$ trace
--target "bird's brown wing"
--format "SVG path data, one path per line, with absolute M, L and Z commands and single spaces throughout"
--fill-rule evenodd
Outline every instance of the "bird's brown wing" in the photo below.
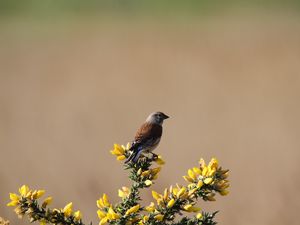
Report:
M 156 140 L 156 139 L 161 137 L 162 133 L 162 126 L 158 124 L 148 123 L 144 123 L 139 129 L 136 134 L 135 138 L 132 144 L 131 149 L 135 149 L 138 147 L 151 140 Z

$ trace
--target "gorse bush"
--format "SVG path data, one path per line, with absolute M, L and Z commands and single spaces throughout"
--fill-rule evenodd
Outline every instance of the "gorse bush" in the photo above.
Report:
M 185 185 L 176 185 L 168 187 L 161 193 L 152 190 L 153 202 L 146 206 L 141 206 L 140 189 L 149 188 L 158 177 L 158 175 L 164 162 L 160 155 L 150 157 L 142 156 L 137 163 L 124 164 L 124 168 L 130 172 L 129 177 L 132 182 L 131 187 L 123 187 L 117 191 L 121 200 L 118 204 L 113 204 L 109 201 L 109 197 L 105 194 L 96 201 L 98 209 L 99 225 L 109 224 L 118 225 L 162 225 L 166 224 L 175 225 L 212 225 L 216 224 L 215 219 L 216 212 L 210 213 L 202 211 L 196 204 L 199 199 L 206 201 L 215 201 L 215 195 L 218 193 L 223 196 L 228 194 L 229 181 L 227 180 L 228 176 L 228 171 L 219 166 L 217 159 L 212 158 L 207 165 L 203 159 L 199 160 L 199 165 L 188 170 L 186 175 L 182 177 L 189 183 Z M 54 209 L 48 208 L 52 201 L 52 197 L 48 197 L 41 201 L 38 200 L 45 194 L 45 190 L 33 190 L 24 184 L 19 190 L 19 194 L 10 193 L 11 202 L 6 205 L 10 206 L 14 206 L 16 214 L 21 218 L 26 215 L 29 218 L 30 222 L 39 221 L 41 225 L 47 224 L 78 225 L 84 225 L 80 211 L 73 211 L 73 203 L 68 203 L 64 208 L 58 209 Z M 130 156 L 129 144 L 126 146 L 115 144 L 111 153 L 117 157 L 117 160 L 122 161 Z M 183 216 L 183 212 L 193 213 L 191 217 Z M 157 164 L 157 167 L 152 167 L 152 164 Z

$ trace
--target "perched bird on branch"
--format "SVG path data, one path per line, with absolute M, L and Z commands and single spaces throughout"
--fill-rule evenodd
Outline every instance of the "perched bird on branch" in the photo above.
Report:
M 163 129 L 162 126 L 164 120 L 169 118 L 170 117 L 161 112 L 155 112 L 150 114 L 147 118 L 145 122 L 139 129 L 137 132 L 129 150 L 132 151 L 131 155 L 129 156 L 125 162 L 126 163 L 131 162 L 136 163 L 143 152 L 151 153 L 155 156 L 156 156 L 152 151 L 157 147 L 160 141 L 162 134 Z

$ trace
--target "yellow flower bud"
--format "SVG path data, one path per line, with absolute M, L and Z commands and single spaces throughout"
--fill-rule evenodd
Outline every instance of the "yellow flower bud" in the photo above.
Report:
M 107 214 L 107 218 L 110 220 L 115 220 L 120 218 L 120 215 L 115 212 L 112 207 L 110 207 Z
M 149 206 L 145 207 L 145 210 L 149 212 L 153 212 L 155 210 L 155 206 L 153 202 L 151 202 L 151 204 Z
M 159 200 L 161 197 L 162 199 L 162 196 L 156 192 L 154 191 L 152 191 L 152 195 L 154 199 Z
M 14 200 L 8 203 L 7 202 L 7 206 L 17 206 L 19 202 L 18 200 Z
M 188 192 L 188 196 L 191 196 L 199 189 L 195 188 L 193 189 L 192 189 Z
M 63 212 L 66 217 L 69 217 L 72 213 L 72 207 L 73 205 L 71 201 L 70 203 L 69 203 L 64 207 Z
M 162 159 L 161 155 L 158 155 L 157 159 L 154 161 L 159 165 L 164 165 L 165 163 L 166 162 Z
M 107 223 L 108 219 L 109 218 L 105 217 L 101 219 L 99 225 L 103 225 Z
M 201 188 L 203 185 L 203 181 L 201 180 L 199 180 L 197 184 L 197 188 Z
M 130 190 L 126 187 L 122 187 L 122 190 L 119 189 L 118 192 L 118 196 L 122 198 L 125 198 L 129 196 L 130 192 Z
M 200 167 L 201 168 L 203 169 L 206 165 L 205 161 L 202 157 L 199 161 Z
M 201 175 L 201 170 L 197 167 L 193 167 L 193 171 L 197 176 Z
M 121 156 L 117 156 L 117 160 L 120 161 L 124 160 L 126 158 L 125 155 L 119 155 Z
M 188 211 L 192 206 L 191 204 L 188 204 L 183 207 L 184 209 L 184 210 Z
M 200 213 L 198 213 L 196 216 L 197 219 L 200 219 L 204 216 Z
M 151 180 L 147 180 L 144 182 L 146 186 L 148 186 L 152 185 L 152 181 Z
M 229 194 L 229 191 L 227 190 L 223 190 L 219 193 L 223 196 L 225 196 Z
M 145 223 L 149 220 L 149 216 L 145 215 L 143 218 L 143 223 Z
M 79 210 L 75 212 L 74 215 L 75 220 L 79 221 L 80 219 L 81 221 L 82 215 L 82 214 Z
M 152 172 L 149 170 L 145 170 L 147 171 L 143 171 L 141 175 L 141 176 L 145 177 L 150 175 L 149 174 Z
M 167 188 L 165 188 L 163 198 L 165 200 L 167 200 L 169 195 L 169 192 Z
M 184 187 L 182 187 L 178 192 L 176 196 L 178 197 L 176 198 L 180 198 L 186 191 L 186 188 Z
M 10 200 L 14 201 L 18 201 L 20 198 L 17 194 L 13 193 L 8 194 L 10 195 Z
M 38 190 L 36 196 L 36 198 L 40 198 L 41 197 L 45 194 L 45 190 Z
M 205 178 L 203 182 L 206 184 L 211 184 L 213 180 L 210 176 L 209 178 Z
M 142 171 L 142 169 L 140 167 L 137 172 L 137 175 L 141 175 Z
M 194 173 L 190 168 L 188 171 L 188 173 L 189 177 L 194 180 L 196 179 L 196 175 Z
M 161 170 L 161 167 L 159 167 L 151 169 L 151 174 L 154 176 L 158 174 Z
M 218 160 L 216 158 L 212 158 L 211 161 L 210 161 L 208 166 L 212 168 L 217 169 L 218 165 Z
M 52 197 L 47 197 L 42 204 L 42 208 L 46 208 L 47 206 L 47 205 L 51 204 L 52 200 Z
M 210 193 L 210 194 L 206 196 L 206 199 L 209 201 L 216 201 L 214 197 L 216 195 L 214 193 Z
M 193 182 L 194 180 L 188 176 L 183 176 L 184 179 L 188 182 Z
M 183 208 L 186 210 L 184 211 L 191 212 L 196 212 L 201 210 L 201 208 L 192 206 L 191 204 L 187 204 L 189 205 L 185 205 Z
M 103 198 L 102 196 L 104 206 L 109 207 L 110 205 L 110 204 L 108 200 L 108 196 L 105 194 L 103 194 Z
M 175 200 L 173 198 L 167 203 L 167 207 L 170 208 L 175 204 Z
M 28 193 L 30 191 L 28 186 L 27 185 L 23 185 L 20 189 L 19 187 L 19 193 L 20 193 L 22 197 L 26 197 L 26 196 Z
M 138 211 L 140 207 L 139 203 L 138 205 L 136 205 L 127 210 L 125 214 L 127 216 Z
M 162 214 L 157 214 L 159 215 L 154 216 L 154 219 L 158 221 L 162 221 L 164 217 Z
M 116 144 L 114 144 L 114 149 L 110 152 L 114 155 L 123 155 L 124 154 L 124 150 L 120 145 Z
M 173 195 L 177 196 L 178 190 L 179 189 L 174 187 L 172 190 Z
M 99 210 L 98 209 L 97 214 L 100 220 L 101 219 L 102 219 L 106 217 L 106 212 Z

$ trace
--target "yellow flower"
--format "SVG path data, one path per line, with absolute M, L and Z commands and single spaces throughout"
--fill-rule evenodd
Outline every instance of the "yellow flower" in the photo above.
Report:
M 186 211 L 190 209 L 192 206 L 191 204 L 188 204 L 183 207 Z
M 14 193 L 10 193 L 10 199 L 12 201 L 8 203 L 7 206 L 14 206 L 18 205 L 18 204 L 20 197 L 19 195 L 18 197 L 18 195 Z
M 163 198 L 165 200 L 167 200 L 169 195 L 169 190 L 166 188 L 165 187 Z
M 40 225 L 46 225 L 47 224 L 45 220 L 40 220 Z
M 26 196 L 28 193 L 30 191 L 28 186 L 27 185 L 23 185 L 20 189 L 19 187 L 19 193 L 20 193 L 22 197 L 26 197 Z
M 205 161 L 202 157 L 199 161 L 200 167 L 201 168 L 203 169 L 206 165 Z
M 100 219 L 104 219 L 102 218 L 106 217 L 106 212 L 99 210 L 98 209 L 97 214 Z
M 20 206 L 19 206 L 14 209 L 14 210 L 16 214 L 17 214 L 19 218 L 22 218 L 23 214 L 22 210 Z
M 45 190 L 37 190 L 39 191 L 34 191 L 32 195 L 33 199 L 37 199 L 43 196 L 45 192 Z
M 120 161 L 124 160 L 126 158 L 125 155 L 119 155 L 121 156 L 117 156 L 117 160 Z
M 175 200 L 173 198 L 167 203 L 167 207 L 170 208 L 175 204 Z
M 29 192 L 23 197 L 28 198 L 32 198 L 33 191 L 31 190 L 27 191 Z
M 137 172 L 138 177 L 140 174 L 141 176 L 142 170 L 142 168 L 139 168 Z
M 194 180 L 188 176 L 183 176 L 184 179 L 188 182 L 193 182 Z
M 120 188 L 118 191 L 118 196 L 122 198 L 125 198 L 129 196 L 130 192 L 130 190 L 126 187 L 122 187 L 122 191 Z
M 140 207 L 140 205 L 138 204 L 134 206 L 127 210 L 125 214 L 127 216 L 138 211 Z
M 229 191 L 227 190 L 223 190 L 219 193 L 223 196 L 225 196 L 229 194 Z
M 159 167 L 151 169 L 151 173 L 153 177 L 154 176 L 158 174 L 161 170 L 161 167 Z
M 209 168 L 208 171 L 207 175 L 209 176 L 213 176 L 216 172 L 216 169 L 214 168 L 211 169 L 211 167 L 207 167 Z
M 213 168 L 216 169 L 217 169 L 218 165 L 218 160 L 216 158 L 212 158 L 208 165 L 208 167 L 212 168 L 213 170 Z
M 74 215 L 75 220 L 79 221 L 80 219 L 81 221 L 82 215 L 82 214 L 79 210 L 75 212 Z
M 162 214 L 157 214 L 159 215 L 154 216 L 154 219 L 158 221 L 162 221 L 164 217 Z
M 97 202 L 97 207 L 100 208 L 104 208 L 105 206 L 101 197 L 99 200 L 97 200 L 96 204 Z
M 149 206 L 145 207 L 145 210 L 149 212 L 153 212 L 155 210 L 155 206 L 153 202 L 151 202 Z
M 205 165 L 202 170 L 202 176 L 206 176 L 208 171 L 208 169 Z
M 142 177 L 145 177 L 150 175 L 151 171 L 152 170 L 145 170 L 147 171 L 143 171 L 141 174 Z
M 154 191 L 152 191 L 152 195 L 154 199 L 158 201 L 158 200 L 162 198 L 162 196 L 156 192 Z
M 107 223 L 108 219 L 109 218 L 105 217 L 101 219 L 99 223 L 99 225 L 103 225 Z
M 165 163 L 164 159 L 163 161 L 161 154 L 160 156 L 159 154 L 155 161 L 158 165 L 164 165 Z
M 128 142 L 126 146 L 122 145 L 121 146 L 124 151 L 126 151 L 130 149 L 131 145 L 129 142 Z
M 120 218 L 120 215 L 115 212 L 111 206 L 108 211 L 107 215 L 106 215 L 109 220 L 115 220 Z
M 200 219 L 204 216 L 200 213 L 198 213 L 196 216 L 197 219 Z
M 146 186 L 148 186 L 152 185 L 153 182 L 151 180 L 147 180 L 144 182 Z
M 195 188 L 193 189 L 192 189 L 188 192 L 188 196 L 191 196 L 199 189 Z
M 100 207 L 100 209 L 105 207 L 109 207 L 110 205 L 109 201 L 108 200 L 108 196 L 105 194 L 103 194 L 102 199 L 101 197 L 98 201 L 97 199 L 97 205 L 99 209 Z
M 205 178 L 203 182 L 206 184 L 211 184 L 213 180 L 213 178 L 209 177 L 210 178 Z
M 10 193 L 10 199 L 13 201 L 18 201 L 20 198 L 17 194 L 13 193 Z
M 189 169 L 188 172 L 189 177 L 194 180 L 196 179 L 196 175 L 194 174 L 193 170 Z
M 149 216 L 145 215 L 143 218 L 143 223 L 145 223 L 149 220 Z
M 69 203 L 64 207 L 63 212 L 66 217 L 69 217 L 72 213 L 72 207 L 73 205 L 71 201 L 70 203 Z
M 47 206 L 47 205 L 51 204 L 52 200 L 52 197 L 47 197 L 42 204 L 42 208 L 46 208 Z
M 124 154 L 124 150 L 120 145 L 116 144 L 114 144 L 114 149 L 110 151 L 111 153 L 111 154 L 119 156 Z
M 186 191 L 186 188 L 184 187 L 182 187 L 178 192 L 176 196 L 178 197 L 176 198 L 180 198 Z
M 192 206 L 193 205 L 190 204 L 186 205 L 183 207 L 185 211 L 190 212 L 197 212 L 201 210 L 201 208 Z
M 209 201 L 216 201 L 214 197 L 216 195 L 214 193 L 210 193 L 210 194 L 206 196 L 206 199 Z
M 199 180 L 197 184 L 197 188 L 201 188 L 203 185 L 203 181 L 201 180 Z
M 193 167 L 193 171 L 197 176 L 201 175 L 201 170 L 197 167 Z

